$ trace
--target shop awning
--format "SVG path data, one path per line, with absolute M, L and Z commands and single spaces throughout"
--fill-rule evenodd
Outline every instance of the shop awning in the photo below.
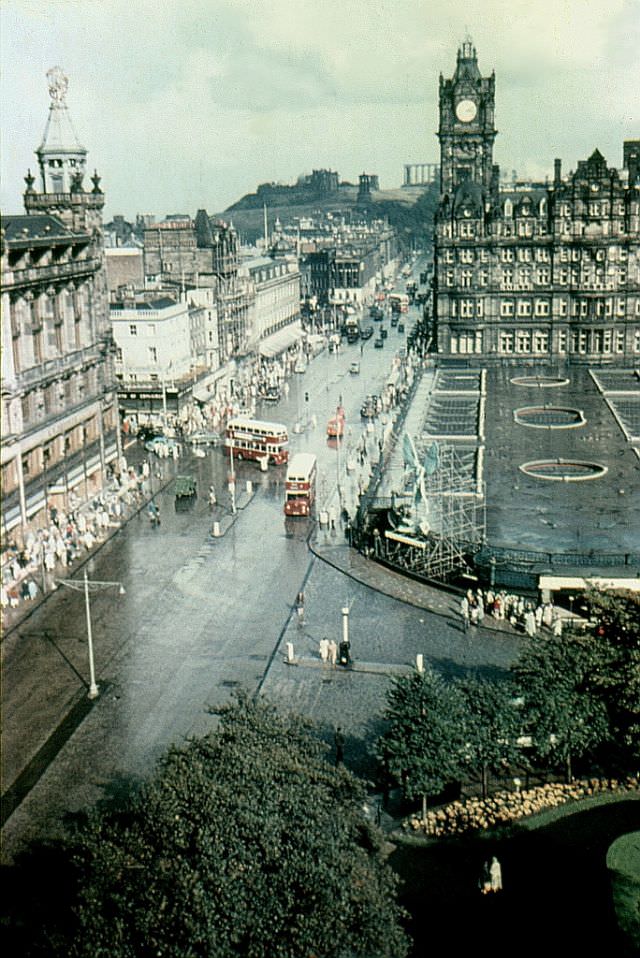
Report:
M 259 345 L 259 354 L 268 358 L 278 355 L 302 337 L 303 333 L 302 327 L 300 322 L 295 322 L 262 340 Z

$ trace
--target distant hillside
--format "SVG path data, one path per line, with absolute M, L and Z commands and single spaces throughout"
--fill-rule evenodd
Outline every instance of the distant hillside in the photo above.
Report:
M 410 242 L 410 237 L 415 237 L 420 243 L 429 237 L 438 194 L 436 186 L 431 186 L 422 193 L 401 189 L 383 190 L 372 193 L 372 216 L 377 217 L 387 217 L 390 223 L 398 229 L 401 235 Z M 335 194 L 301 203 L 294 192 L 283 202 L 272 205 L 267 204 L 268 230 L 272 230 L 277 217 L 284 224 L 290 223 L 294 218 L 307 217 L 320 213 L 337 213 L 356 208 L 357 187 L 343 187 Z M 244 201 L 256 195 L 249 194 L 220 213 L 214 214 L 219 218 L 233 223 L 243 242 L 252 243 L 264 235 L 264 214 L 262 204 L 259 208 L 246 206 Z

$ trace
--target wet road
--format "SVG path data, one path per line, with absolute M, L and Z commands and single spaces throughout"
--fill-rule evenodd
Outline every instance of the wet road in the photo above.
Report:
M 102 589 L 90 597 L 96 667 L 101 693 L 93 707 L 9 819 L 3 831 L 3 854 L 6 861 L 32 837 L 57 835 L 67 814 L 90 806 L 123 781 L 146 774 L 168 745 L 212 728 L 218 710 L 235 688 L 262 689 L 274 698 L 330 723 L 338 710 L 350 721 L 352 734 L 363 747 L 369 715 L 382 707 L 384 699 L 380 675 L 363 682 L 348 676 L 328 678 L 313 670 L 287 670 L 276 651 L 297 627 L 291 614 L 296 594 L 303 588 L 308 601 L 305 629 L 292 634 L 300 649 L 312 652 L 325 629 L 339 633 L 341 605 L 353 602 L 352 629 L 360 660 L 411 664 L 420 650 L 444 671 L 476 667 L 505 669 L 513 654 L 513 641 L 473 644 L 445 619 L 373 592 L 312 557 L 306 541 L 310 528 L 305 520 L 286 521 L 283 512 L 284 467 L 262 474 L 255 463 L 240 463 L 236 471 L 240 490 L 248 478 L 255 485 L 252 499 L 240 494 L 237 519 L 219 540 L 209 535 L 213 517 L 205 498 L 210 481 L 226 494 L 227 459 L 222 449 L 213 449 L 203 458 L 162 464 L 167 473 L 194 469 L 201 494 L 190 511 L 176 510 L 170 482 L 157 496 L 163 521 L 159 528 L 151 527 L 144 512 L 123 527 L 88 564 L 91 580 L 123 582 L 127 594 L 120 596 L 117 589 Z M 52 716 L 63 716 L 84 695 L 87 670 L 86 624 L 83 595 L 62 589 L 2 644 L 5 685 L 3 751 L 6 788 L 52 734 Z M 288 398 L 267 414 L 293 427 L 305 405 L 305 391 L 317 424 L 292 435 L 291 448 L 316 451 L 325 487 L 331 485 L 338 451 L 327 443 L 324 427 L 340 396 L 355 434 L 360 432 L 359 405 L 366 392 L 380 392 L 392 360 L 391 337 L 399 335 L 392 329 L 383 351 L 364 344 L 361 376 L 349 376 L 348 367 L 360 345 L 316 357 L 306 373 L 294 377 Z

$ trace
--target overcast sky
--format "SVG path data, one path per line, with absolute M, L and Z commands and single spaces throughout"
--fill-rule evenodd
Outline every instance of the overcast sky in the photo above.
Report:
M 353 182 L 361 171 L 378 173 L 382 189 L 401 185 L 404 162 L 437 162 L 438 75 L 452 76 L 458 46 L 468 29 L 476 46 L 482 75 L 496 72 L 496 163 L 529 178 L 552 174 L 554 157 L 560 156 L 566 171 L 598 147 L 611 165 L 620 166 L 624 138 L 640 138 L 640 0 L 381 0 L 155 0 L 1 0 L 0 15 L 2 132 L 1 205 L 3 212 L 22 212 L 23 174 L 36 167 L 34 151 L 41 141 L 48 113 L 47 69 L 58 64 L 69 77 L 68 106 L 91 171 L 97 166 L 107 198 L 107 214 L 155 213 L 219 211 L 264 181 L 293 182 L 300 173 L 327 166 Z

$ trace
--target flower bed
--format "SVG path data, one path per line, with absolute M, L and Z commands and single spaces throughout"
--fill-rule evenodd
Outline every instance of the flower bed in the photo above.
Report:
M 439 837 L 486 829 L 505 824 L 564 804 L 607 792 L 623 792 L 639 790 L 639 777 L 630 777 L 624 780 L 610 779 L 598 779 L 580 780 L 569 784 L 551 783 L 518 792 L 499 792 L 485 799 L 476 797 L 463 801 L 456 801 L 446 806 L 427 812 L 426 822 L 421 816 L 413 815 L 403 821 L 402 828 L 416 832 L 423 831 L 432 836 Z

